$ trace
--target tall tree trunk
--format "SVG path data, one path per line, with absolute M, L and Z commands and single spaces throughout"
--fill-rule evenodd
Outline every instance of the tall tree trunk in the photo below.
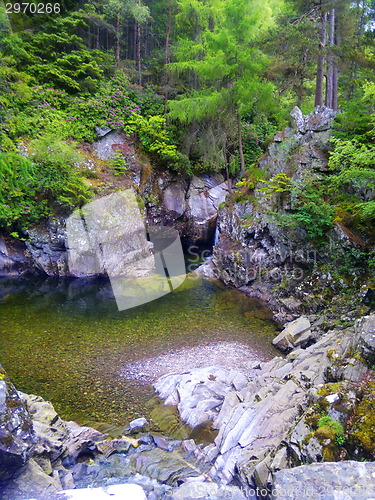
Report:
M 168 9 L 168 21 L 166 37 L 165 42 L 165 65 L 168 65 L 170 61 L 169 48 L 169 42 L 171 30 L 171 11 L 172 9 L 171 4 Z
M 333 90 L 332 103 L 332 107 L 335 112 L 339 109 L 338 102 L 338 89 L 339 69 L 337 64 L 337 60 L 335 60 L 335 63 L 333 67 L 333 77 L 332 84 Z M 337 32 L 336 37 L 336 46 L 339 47 L 340 45 L 340 36 Z
M 137 21 L 137 63 L 138 79 L 138 83 L 141 87 L 142 84 L 142 80 L 141 63 L 141 23 Z
M 240 158 L 240 166 L 241 164 L 240 173 L 241 177 L 245 177 L 245 160 L 243 150 L 242 138 L 241 123 L 241 119 L 239 113 L 237 113 L 237 125 L 238 139 Z
M 115 54 L 116 60 L 116 65 L 119 66 L 120 62 L 120 10 L 118 7 L 116 18 L 116 23 L 115 27 L 116 31 L 116 37 L 115 50 L 116 56 Z
M 324 64 L 325 60 L 324 53 L 326 42 L 326 28 L 325 23 L 326 25 L 327 14 L 323 13 L 321 17 L 321 28 L 320 35 L 319 52 L 317 66 L 316 82 L 315 97 L 315 106 L 323 105 L 323 91 L 324 69 Z
M 326 106 L 333 109 L 334 82 L 335 66 L 334 53 L 333 55 L 332 49 L 335 44 L 335 10 L 333 7 L 330 12 L 329 19 L 329 23 L 328 44 L 330 48 L 330 51 L 327 57 L 327 73 L 326 96 Z
M 96 49 L 99 50 L 100 48 L 100 28 L 98 25 L 97 29 L 96 40 Z

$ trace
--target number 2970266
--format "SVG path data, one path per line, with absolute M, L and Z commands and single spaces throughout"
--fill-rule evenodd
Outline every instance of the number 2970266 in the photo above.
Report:
M 61 9 L 61 5 L 58 3 L 41 3 L 24 2 L 20 3 L 6 3 L 5 8 L 6 6 L 6 13 L 9 14 L 29 13 L 32 14 L 56 14 L 60 13 Z

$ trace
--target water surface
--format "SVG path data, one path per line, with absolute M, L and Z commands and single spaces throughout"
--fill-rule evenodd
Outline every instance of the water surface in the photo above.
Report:
M 123 368 L 147 362 L 148 369 L 152 371 L 152 358 L 166 356 L 170 351 L 181 354 L 185 348 L 196 349 L 202 346 L 214 346 L 224 342 L 250 347 L 256 358 L 269 359 L 278 354 L 270 343 L 276 332 L 269 312 L 259 300 L 249 298 L 237 290 L 225 287 L 218 282 L 189 279 L 175 292 L 133 309 L 119 312 L 107 280 L 35 278 L 1 278 L 0 283 L 0 361 L 19 390 L 40 395 L 53 403 L 56 409 L 64 419 L 72 419 L 80 423 L 109 422 L 120 426 L 137 416 L 147 416 L 146 402 L 153 393 L 151 383 Z

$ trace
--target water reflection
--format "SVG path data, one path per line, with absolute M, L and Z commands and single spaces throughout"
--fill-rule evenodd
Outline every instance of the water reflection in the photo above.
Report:
M 121 425 L 130 419 L 147 414 L 146 402 L 153 393 L 151 384 L 127 376 L 123 369 L 126 365 L 139 363 L 177 350 L 229 341 L 250 347 L 258 357 L 268 359 L 277 354 L 270 342 L 275 333 L 275 326 L 270 319 L 270 313 L 261 301 L 249 298 L 236 290 L 225 287 L 217 282 L 188 279 L 177 291 L 134 309 L 118 311 L 108 279 L 81 279 L 27 278 L 23 277 L 18 279 L 0 278 L 0 360 L 20 390 L 41 395 L 52 402 L 64 418 L 81 422 L 105 421 Z

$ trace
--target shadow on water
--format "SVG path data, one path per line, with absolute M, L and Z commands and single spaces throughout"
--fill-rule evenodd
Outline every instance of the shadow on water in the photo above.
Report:
M 179 289 L 154 301 L 130 310 L 118 311 L 109 283 L 106 279 L 77 279 L 29 278 L 22 277 L 17 279 L 0 278 L 0 360 L 19 390 L 40 395 L 51 402 L 63 418 L 75 420 L 80 423 L 103 421 L 121 425 L 138 416 L 148 416 L 147 402 L 153 393 L 151 382 L 123 371 L 125 365 L 134 366 L 146 361 L 150 368 L 154 357 L 167 356 L 169 352 L 183 352 L 194 347 L 198 353 L 200 346 L 216 346 L 228 341 L 250 348 L 256 358 L 269 359 L 278 353 L 270 343 L 276 331 L 270 312 L 263 303 L 216 282 L 199 279 L 187 279 Z M 211 364 L 208 356 L 206 364 Z

